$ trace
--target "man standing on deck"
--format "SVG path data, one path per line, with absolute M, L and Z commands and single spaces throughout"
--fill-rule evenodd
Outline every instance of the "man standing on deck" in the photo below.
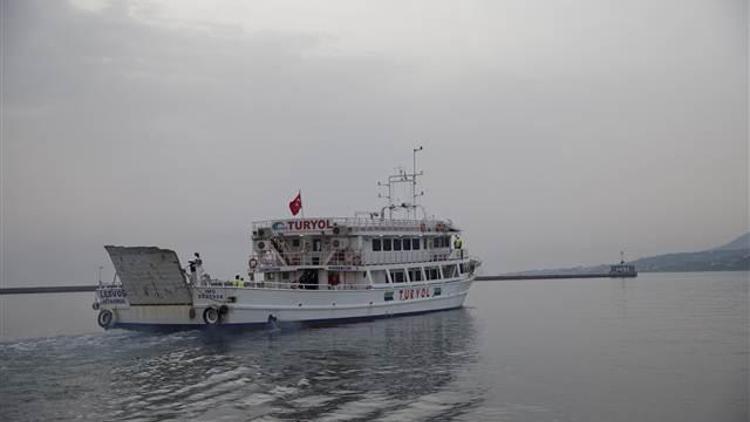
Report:
M 463 244 L 463 240 L 459 237 L 461 236 L 456 235 L 454 241 L 454 249 L 460 251 L 460 258 L 463 258 L 463 249 L 462 251 Z

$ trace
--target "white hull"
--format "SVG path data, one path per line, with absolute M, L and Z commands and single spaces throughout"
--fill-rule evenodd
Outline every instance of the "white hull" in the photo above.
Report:
M 458 308 L 462 306 L 471 285 L 473 277 L 464 277 L 451 280 L 379 286 L 364 290 L 303 290 L 260 288 L 206 287 L 191 287 L 192 304 L 150 305 L 130 305 L 124 300 L 119 303 L 110 303 L 100 299 L 101 309 L 112 311 L 113 317 L 110 327 L 147 326 L 205 326 L 209 325 L 232 326 L 254 324 L 265 324 L 272 320 L 281 323 L 374 318 Z M 221 309 L 222 314 L 218 322 L 208 322 L 204 314 L 208 308 Z

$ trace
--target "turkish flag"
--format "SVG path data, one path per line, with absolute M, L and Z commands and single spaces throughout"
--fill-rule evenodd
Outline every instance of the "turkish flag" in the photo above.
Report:
M 293 216 L 296 216 L 302 208 L 302 205 L 301 192 L 298 192 L 298 193 L 294 199 L 289 203 L 289 208 Z

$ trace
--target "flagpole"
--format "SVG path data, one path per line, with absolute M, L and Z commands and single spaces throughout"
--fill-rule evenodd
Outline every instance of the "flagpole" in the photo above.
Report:
M 302 203 L 301 189 L 300 187 L 299 192 L 301 207 L 301 213 L 303 220 L 305 217 L 305 210 L 304 212 L 305 207 L 303 201 Z

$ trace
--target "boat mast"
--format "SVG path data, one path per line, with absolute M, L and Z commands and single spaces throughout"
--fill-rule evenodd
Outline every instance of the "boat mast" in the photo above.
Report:
M 386 182 L 378 182 L 378 186 L 382 187 L 386 186 L 388 190 L 387 196 L 381 193 L 377 194 L 379 198 L 387 198 L 388 204 L 381 211 L 380 215 L 381 219 L 385 219 L 385 210 L 387 207 L 389 214 L 389 219 L 393 219 L 393 210 L 400 208 L 407 210 L 407 218 L 412 217 L 417 220 L 417 208 L 421 206 L 417 202 L 417 198 L 424 195 L 424 192 L 417 192 L 417 177 L 423 175 L 422 171 L 417 172 L 416 163 L 416 153 L 423 150 L 422 145 L 417 148 L 413 148 L 413 168 L 412 173 L 408 173 L 402 168 L 397 168 L 397 173 L 389 175 Z M 403 202 L 399 204 L 394 204 L 394 186 L 399 183 L 409 183 L 411 186 L 412 203 Z

